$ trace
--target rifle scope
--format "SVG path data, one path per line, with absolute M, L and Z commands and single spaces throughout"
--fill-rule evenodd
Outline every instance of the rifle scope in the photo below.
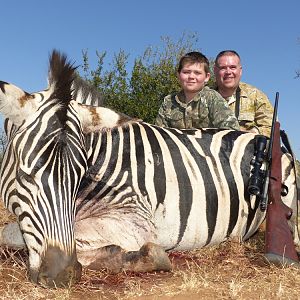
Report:
M 264 135 L 259 135 L 255 137 L 256 143 L 256 148 L 255 157 L 252 159 L 251 164 L 253 167 L 251 171 L 251 175 L 249 181 L 248 190 L 249 194 L 256 195 L 256 196 L 261 195 L 263 187 L 264 179 L 265 175 L 265 171 L 261 169 L 263 163 L 265 159 L 265 152 L 267 143 L 267 139 Z

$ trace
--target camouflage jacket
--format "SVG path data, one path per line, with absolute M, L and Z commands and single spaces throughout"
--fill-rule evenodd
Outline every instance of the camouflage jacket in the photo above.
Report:
M 185 103 L 183 91 L 166 96 L 159 110 L 155 123 L 156 125 L 164 127 L 171 127 L 180 129 L 189 128 L 223 128 L 239 130 L 239 126 L 236 118 L 228 106 L 226 102 L 218 92 L 205 86 L 189 103 Z
M 264 93 L 253 86 L 242 82 L 241 81 L 239 85 L 240 89 L 240 106 L 238 118 L 239 123 L 241 130 L 251 131 L 268 136 L 269 138 L 271 130 L 273 113 L 273 107 L 268 98 Z M 236 100 L 236 94 L 226 99 L 230 108 L 235 112 Z

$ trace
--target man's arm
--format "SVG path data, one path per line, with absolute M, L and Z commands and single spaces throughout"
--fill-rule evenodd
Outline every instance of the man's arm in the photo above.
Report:
M 267 136 L 270 137 L 272 122 L 273 111 L 274 111 L 273 107 L 268 98 L 264 93 L 258 90 L 257 89 L 256 99 L 256 103 L 255 120 L 256 126 L 259 130 L 259 133 Z

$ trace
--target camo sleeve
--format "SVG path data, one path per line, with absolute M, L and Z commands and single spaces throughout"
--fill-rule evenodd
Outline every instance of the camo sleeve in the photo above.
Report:
M 170 110 L 171 101 L 171 97 L 170 96 L 166 96 L 164 99 L 164 100 L 159 109 L 157 116 L 155 120 L 155 125 L 157 125 L 161 127 L 169 127 L 170 125 L 167 121 L 167 115 Z
M 209 108 L 209 116 L 211 124 L 216 128 L 222 128 L 229 129 L 240 130 L 239 124 L 238 121 L 233 112 L 229 107 L 226 101 L 218 92 L 214 90 L 210 90 L 210 94 L 207 98 L 207 104 Z
M 267 96 L 262 92 L 258 90 L 257 91 L 257 97 L 255 117 L 255 121 L 257 128 L 258 126 L 259 133 L 268 136 L 270 136 L 272 123 L 273 113 L 273 107 L 270 102 Z
M 241 94 L 241 104 L 239 118 L 240 126 L 245 130 L 250 131 L 256 129 L 257 133 L 265 135 L 270 136 L 273 114 L 273 107 L 268 98 L 264 93 L 252 85 L 240 82 Z

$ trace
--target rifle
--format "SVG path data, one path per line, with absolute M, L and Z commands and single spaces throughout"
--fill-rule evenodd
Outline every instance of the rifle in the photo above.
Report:
M 299 259 L 295 247 L 291 230 L 287 221 L 291 218 L 293 211 L 281 201 L 282 189 L 282 172 L 281 159 L 280 124 L 277 120 L 277 111 L 278 107 L 279 93 L 276 94 L 271 133 L 267 154 L 263 155 L 266 144 L 263 138 L 258 137 L 257 142 L 257 149 L 256 158 L 252 163 L 254 166 L 250 179 L 248 189 L 249 193 L 257 195 L 260 201 L 260 208 L 262 211 L 267 210 L 266 215 L 265 250 L 265 256 L 269 262 L 279 265 L 284 265 L 299 264 Z M 264 172 L 260 168 L 265 158 L 266 162 L 266 168 Z

